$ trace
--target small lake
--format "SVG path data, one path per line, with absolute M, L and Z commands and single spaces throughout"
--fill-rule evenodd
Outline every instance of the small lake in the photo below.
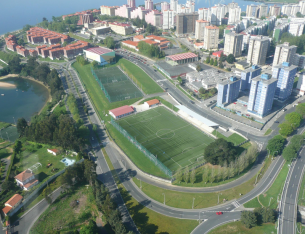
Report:
M 14 85 L 17 87 L 9 88 L 0 87 L 0 121 L 11 123 L 17 122 L 18 118 L 24 117 L 28 122 L 32 116 L 40 111 L 43 107 L 49 98 L 49 94 L 47 88 L 40 84 L 34 81 L 26 79 L 18 78 L 8 78 L 0 80 L 0 82 L 6 82 Z

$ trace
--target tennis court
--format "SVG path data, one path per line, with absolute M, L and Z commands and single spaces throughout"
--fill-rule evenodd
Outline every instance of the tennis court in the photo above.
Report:
M 214 139 L 210 137 L 203 132 L 170 111 L 163 107 L 158 107 L 129 116 L 116 121 L 120 126 L 124 129 L 143 146 L 154 155 L 168 168 L 173 172 L 180 168 L 182 168 L 195 163 L 199 160 L 203 159 L 204 150 L 207 145 L 214 141 Z
M 100 69 L 92 70 L 92 72 L 105 94 L 109 101 L 109 102 L 113 102 L 140 97 L 144 97 L 142 93 L 130 79 L 117 67 L 111 67 L 107 68 L 104 68 Z

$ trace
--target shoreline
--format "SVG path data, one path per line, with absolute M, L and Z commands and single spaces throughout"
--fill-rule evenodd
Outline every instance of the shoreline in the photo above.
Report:
M 0 81 L 8 78 L 16 78 L 27 79 L 32 81 L 38 83 L 46 88 L 48 92 L 48 97 L 45 103 L 41 109 L 40 111 L 39 109 L 38 116 L 41 112 L 49 102 L 53 102 L 52 101 L 51 91 L 49 87 L 47 86 L 42 82 L 34 79 L 35 78 L 30 77 L 26 77 L 20 76 L 17 74 L 11 74 L 4 76 L 0 77 Z
M 0 88 L 16 88 L 16 85 L 9 83 L 4 82 L 0 82 Z

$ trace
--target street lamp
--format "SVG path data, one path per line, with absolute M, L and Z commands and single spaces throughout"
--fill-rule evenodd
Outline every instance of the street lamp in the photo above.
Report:
M 166 194 L 162 193 L 164 197 L 164 206 L 165 204 L 165 195 Z
M 272 196 L 269 201 L 269 205 L 268 206 L 270 207 L 271 200 L 274 198 Z
M 218 193 L 218 203 L 216 204 L 219 204 L 219 196 L 223 194 L 222 193 Z
M 193 196 L 193 200 L 192 209 L 194 209 L 194 202 L 195 198 Z

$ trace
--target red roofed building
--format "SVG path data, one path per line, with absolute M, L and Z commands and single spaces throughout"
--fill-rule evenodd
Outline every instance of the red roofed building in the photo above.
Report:
M 109 109 L 109 113 L 113 118 L 118 119 L 131 114 L 135 112 L 134 111 L 133 107 L 126 105 L 124 106 L 110 110 Z
M 153 99 L 148 101 L 147 101 L 143 104 L 148 108 L 153 107 L 159 105 L 160 103 L 161 102 L 157 99 Z
M 125 40 L 127 41 L 123 41 L 121 42 L 123 46 L 125 46 L 135 50 L 138 51 L 137 45 L 138 47 L 138 42 L 136 41 Z
M 155 41 L 159 43 L 166 41 L 169 41 L 167 39 L 162 37 L 153 35 L 146 36 L 147 39 L 150 39 Z
M 84 51 L 85 57 L 91 61 L 95 61 L 99 63 L 101 65 L 111 64 L 115 62 L 115 53 L 113 50 L 103 47 L 95 47 L 93 48 L 89 48 L 85 50 Z
M 15 179 L 17 183 L 17 185 L 25 190 L 27 190 L 31 189 L 34 185 L 38 184 L 39 181 L 36 179 L 34 174 L 29 170 L 26 170 L 24 171 L 16 176 L 15 175 Z
M 137 42 L 135 41 L 141 41 L 145 39 L 143 35 L 138 35 L 133 37 L 133 41 Z
M 59 151 L 56 149 L 47 149 L 47 152 L 53 154 L 55 157 Z
M 223 54 L 223 50 L 221 50 L 219 51 L 214 52 L 213 51 L 212 56 L 219 58 L 221 57 L 221 54 Z
M 5 204 L 5 206 L 10 207 L 13 209 L 18 206 L 21 202 L 23 198 L 21 195 L 17 194 L 16 194 L 8 200 Z
M 67 35 L 66 35 L 49 30 L 38 27 L 34 27 L 27 31 L 27 41 L 30 43 L 34 44 L 39 43 L 52 44 L 63 43 L 69 40 L 71 38 Z
M 18 54 L 24 57 L 28 57 L 29 55 L 29 50 L 25 48 L 22 46 L 18 45 L 17 47 L 16 45 L 16 50 Z
M 198 55 L 197 55 L 193 53 L 189 52 L 187 53 L 178 54 L 174 55 L 166 56 L 166 61 L 172 61 L 178 64 L 182 64 L 195 62 L 198 61 Z
M 30 50 L 29 51 L 30 56 L 37 57 L 38 56 L 38 52 L 36 50 L 32 49 Z
M 15 35 L 10 35 L 6 38 L 5 39 L 7 48 L 12 51 L 16 51 L 16 47 L 19 45 L 16 43 L 16 39 Z

